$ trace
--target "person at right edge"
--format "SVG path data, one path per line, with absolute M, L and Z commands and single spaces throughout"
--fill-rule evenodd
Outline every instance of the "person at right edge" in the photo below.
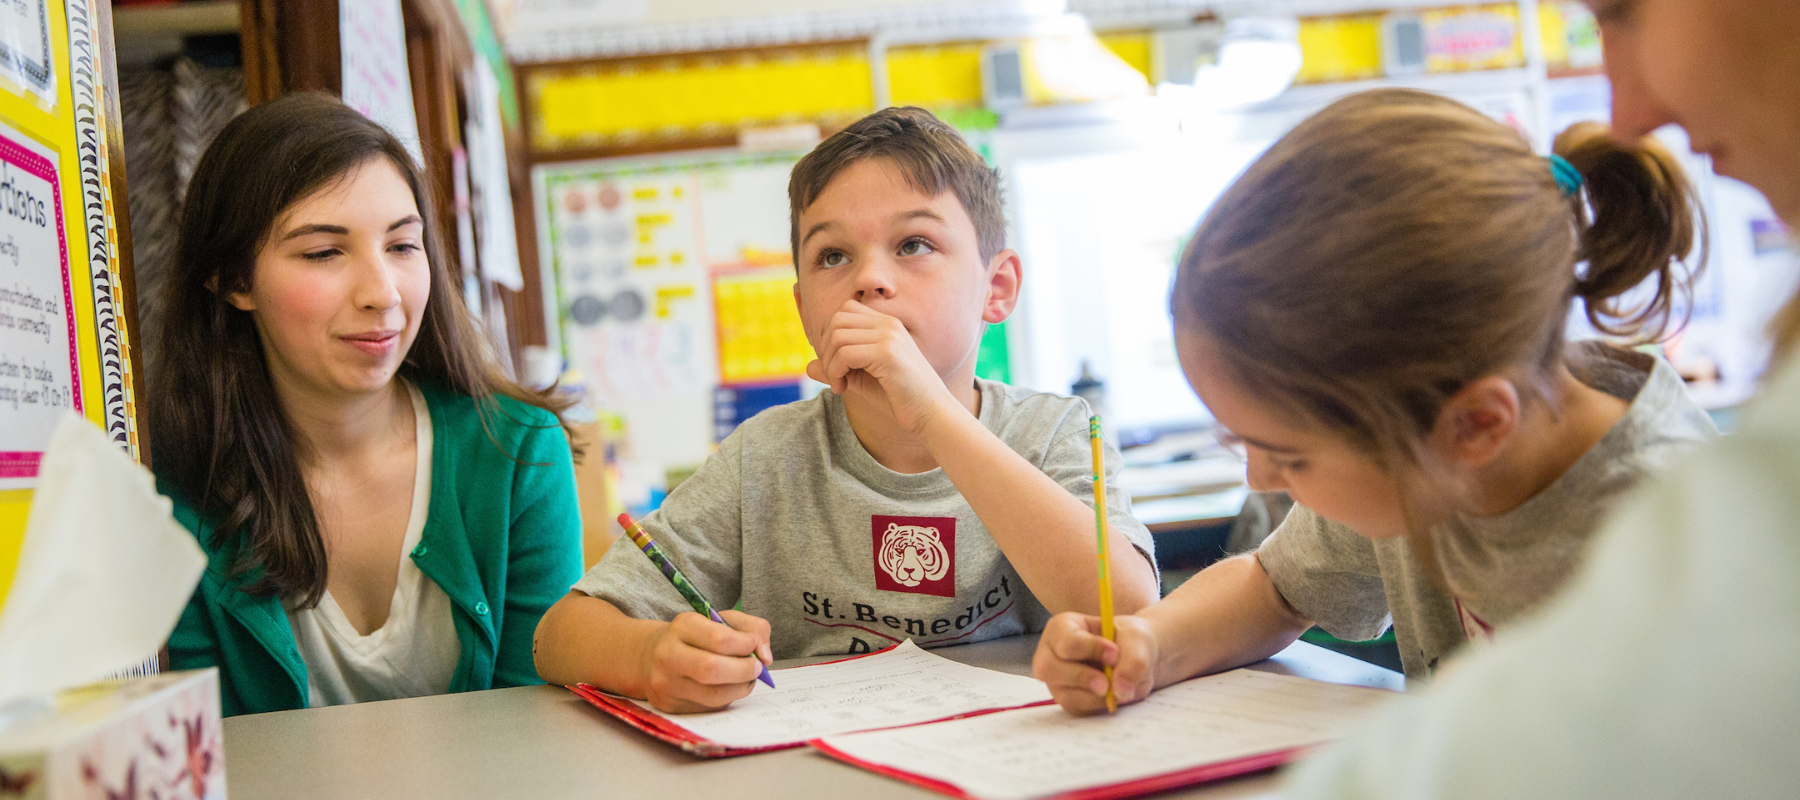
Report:
M 1496 638 L 1493 647 L 1460 662 L 1425 692 L 1393 703 L 1356 734 L 1294 770 L 1288 789 L 1289 798 L 1800 798 L 1800 509 L 1800 304 L 1791 300 L 1774 325 L 1776 357 L 1761 394 L 1744 413 L 1737 433 L 1690 455 L 1628 497 L 1598 534 L 1586 563 L 1557 599 L 1532 620 Z M 1672 122 L 1685 128 L 1696 150 L 1710 154 L 1715 171 L 1755 185 L 1789 226 L 1800 224 L 1800 4 L 1789 0 L 1589 0 L 1601 24 L 1616 134 L 1631 140 Z

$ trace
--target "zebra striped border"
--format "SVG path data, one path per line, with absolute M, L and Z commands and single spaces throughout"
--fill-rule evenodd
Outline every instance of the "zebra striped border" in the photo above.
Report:
M 94 0 L 66 0 L 70 53 L 71 86 L 82 199 L 89 254 L 88 270 L 92 284 L 106 433 L 135 459 L 140 457 L 128 333 L 119 310 L 123 305 L 114 223 L 115 201 L 111 190 L 108 152 L 104 135 L 105 106 L 100 95 L 101 48 L 111 43 L 101 43 L 95 25 Z

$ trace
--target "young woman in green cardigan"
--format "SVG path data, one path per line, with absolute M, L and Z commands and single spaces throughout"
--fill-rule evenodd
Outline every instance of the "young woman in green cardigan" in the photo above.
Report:
M 190 183 L 147 376 L 146 422 L 158 484 L 209 556 L 209 566 L 168 643 L 173 668 L 219 667 L 224 711 L 228 715 L 538 683 L 529 644 L 540 616 L 581 575 L 580 526 L 569 446 L 555 395 L 526 391 L 503 376 L 447 274 L 425 180 L 404 147 L 386 130 L 329 96 L 302 93 L 257 106 L 227 125 L 203 156 Z

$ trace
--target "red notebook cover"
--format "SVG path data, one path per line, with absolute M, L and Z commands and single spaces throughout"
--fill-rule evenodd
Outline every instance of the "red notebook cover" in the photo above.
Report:
M 594 706 L 661 741 L 675 745 L 684 751 L 702 757 L 727 757 L 797 747 L 805 742 L 787 743 L 759 748 L 733 748 L 710 742 L 671 722 L 665 716 L 644 709 L 632 703 L 620 701 L 584 683 L 567 688 Z
M 704 739 L 659 713 L 609 695 L 589 685 L 579 684 L 566 688 L 604 712 L 659 740 L 676 746 L 690 754 L 706 758 L 727 757 L 795 748 L 807 745 L 806 739 L 759 747 L 732 747 Z M 920 725 L 977 716 L 995 712 L 1048 704 L 1053 701 L 1044 701 L 1025 705 L 986 709 L 914 723 Z M 895 646 L 873 652 L 805 666 L 816 666 L 860 659 L 886 652 Z M 877 730 L 882 728 L 876 727 L 856 731 Z
M 1121 783 L 1091 787 L 1049 796 L 1042 800 L 1116 800 L 1244 775 L 1282 765 L 1305 752 L 1306 748 L 1288 748 L 1280 750 L 1207 764 Z M 843 753 L 821 740 L 813 740 L 806 743 L 832 757 L 858 767 L 953 797 L 971 800 L 976 798 L 955 785 L 918 774 L 866 761 Z

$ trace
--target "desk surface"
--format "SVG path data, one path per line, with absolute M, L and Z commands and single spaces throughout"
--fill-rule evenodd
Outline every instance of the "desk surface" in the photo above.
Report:
M 942 798 L 936 794 L 835 761 L 806 748 L 725 759 L 698 759 L 640 733 L 592 707 L 561 687 L 534 686 L 235 717 L 224 721 L 228 791 L 233 800 L 278 798 L 513 798 L 616 797 L 623 798 L 885 800 L 889 798 Z M 1303 642 L 1252 668 L 1345 683 L 1403 690 L 1404 680 L 1399 674 Z M 932 650 L 952 660 L 1027 675 L 1035 635 Z M 1270 772 L 1159 795 L 1214 799 L 1274 796 L 1276 781 Z M 796 666 L 810 660 L 793 660 L 776 666 Z

